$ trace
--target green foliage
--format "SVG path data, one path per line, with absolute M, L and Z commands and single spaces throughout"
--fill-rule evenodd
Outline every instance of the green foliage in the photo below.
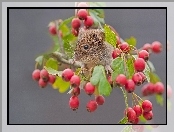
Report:
M 104 28 L 105 36 L 105 41 L 109 43 L 114 47 L 116 47 L 116 41 L 117 43 L 116 34 L 114 33 L 115 32 L 111 30 L 110 26 L 105 24 Z
M 170 111 L 171 111 L 171 109 L 172 105 L 171 100 L 167 99 L 167 110 Z
M 106 7 L 105 2 L 88 2 L 90 7 L 105 7 L 105 5 Z
M 39 55 L 41 56 L 39 56 L 34 60 L 40 65 L 42 65 L 43 59 L 43 55 Z
M 43 68 L 47 70 L 49 74 L 54 75 L 61 77 L 62 73 L 62 71 L 58 71 L 53 69 L 50 67 L 43 66 L 45 67 Z
M 109 96 L 111 92 L 112 89 L 107 79 L 105 74 L 105 70 L 103 66 L 99 65 L 100 66 L 95 66 L 93 71 L 92 76 L 90 79 L 90 81 L 93 85 L 97 85 L 98 87 L 98 91 L 100 95 L 102 95 Z
M 137 41 L 135 37 L 131 36 L 130 38 L 126 38 L 125 41 L 130 45 L 134 46 L 135 47 L 137 43 Z
M 163 106 L 163 100 L 164 100 L 162 95 L 160 95 L 156 94 L 155 96 L 157 104 L 160 104 L 158 105 Z
M 147 63 L 151 71 L 151 72 L 155 72 L 155 68 L 152 62 L 151 61 L 147 61 Z
M 128 125 L 125 127 L 124 128 L 121 132 L 132 132 L 132 125 Z
M 125 117 L 119 121 L 118 124 L 127 124 L 128 123 L 128 119 L 129 118 Z
M 57 60 L 53 59 L 54 58 L 49 58 L 49 61 L 48 59 L 45 66 L 51 68 L 55 70 L 58 70 L 58 64 Z
M 147 64 L 146 62 L 145 68 L 143 72 L 145 75 L 148 83 L 149 81 L 150 83 L 150 69 L 148 65 Z
M 135 58 L 132 56 L 131 56 L 127 59 L 126 63 L 127 67 L 127 78 L 131 79 L 135 72 L 134 66 L 134 62 Z
M 146 123 L 146 120 L 143 116 L 142 114 L 140 117 L 139 115 L 139 120 L 144 123 Z
M 157 74 L 153 72 L 150 72 L 149 74 L 150 78 L 150 82 L 154 84 L 161 81 L 161 80 Z

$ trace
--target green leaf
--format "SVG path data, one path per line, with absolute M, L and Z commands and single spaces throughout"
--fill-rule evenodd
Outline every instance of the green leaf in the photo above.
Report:
M 113 70 L 113 72 L 111 76 L 112 76 L 112 80 L 116 80 L 114 79 L 120 74 L 124 74 L 124 62 L 122 58 L 120 57 L 116 57 L 118 58 L 114 59 L 111 65 L 111 67 Z
M 155 84 L 156 83 L 161 81 L 161 80 L 157 74 L 153 72 L 151 72 L 149 73 L 150 77 L 150 82 Z
M 135 47 L 137 42 L 136 38 L 132 36 L 130 38 L 126 38 L 125 41 L 130 45 L 134 46 Z
M 59 92 L 62 93 L 66 92 L 70 87 L 70 82 L 65 82 L 67 81 L 62 80 L 62 77 L 56 77 L 56 80 L 54 84 L 53 85 L 54 88 L 58 88 Z
M 151 70 L 151 72 L 155 72 L 155 68 L 152 62 L 151 61 L 147 61 L 147 63 L 149 67 Z
M 64 25 L 68 25 L 73 21 L 71 20 L 75 17 L 73 16 L 69 18 L 64 20 L 59 26 L 58 28 L 60 31 L 63 27 L 64 29 Z
M 62 73 L 62 71 L 59 71 L 55 70 L 50 67 L 43 66 L 45 67 L 43 68 L 47 70 L 49 74 L 59 76 L 61 77 Z
M 142 114 L 140 117 L 139 115 L 139 120 L 144 123 L 146 123 L 146 120 L 143 116 Z
M 58 70 L 58 64 L 57 60 L 53 59 L 54 58 L 49 58 L 49 60 L 47 60 L 46 65 L 46 67 L 49 67 L 55 70 Z
M 98 85 L 98 91 L 100 95 L 110 96 L 108 95 L 110 95 L 112 89 L 107 79 L 105 74 L 105 70 L 103 66 L 99 65 L 100 66 L 95 66 L 93 71 L 92 76 L 90 79 L 90 82 L 94 85 L 96 85 L 94 86 Z
M 121 132 L 132 132 L 132 125 L 128 125 L 125 127 L 124 128 Z
M 106 6 L 105 2 L 89 2 L 89 6 L 92 7 L 105 7 Z
M 163 96 L 161 95 L 156 94 L 155 96 L 157 104 L 160 104 L 158 105 L 163 106 L 163 101 L 164 103 L 163 98 Z
M 171 111 L 171 109 L 172 105 L 171 100 L 167 99 L 167 110 L 170 111 Z
M 40 67 L 42 65 L 43 59 L 44 58 L 43 55 L 39 56 L 34 60 L 39 63 Z
M 149 81 L 150 83 L 150 69 L 148 65 L 147 64 L 146 62 L 145 68 L 143 72 L 145 75 L 148 83 Z
M 115 32 L 111 30 L 110 26 L 109 26 L 105 24 L 104 28 L 105 36 L 105 41 L 109 43 L 114 47 L 116 47 L 116 41 L 117 43 L 116 34 L 114 33 Z
M 128 118 L 126 117 L 122 118 L 118 123 L 119 124 L 127 124 L 128 122 Z
M 129 56 L 131 57 L 127 59 L 129 60 L 126 61 L 127 69 L 127 74 L 129 79 L 131 79 L 135 72 L 134 66 L 134 62 L 135 58 L 133 56 Z

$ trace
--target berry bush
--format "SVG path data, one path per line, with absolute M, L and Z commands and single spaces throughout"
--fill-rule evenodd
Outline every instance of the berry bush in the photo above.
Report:
M 158 54 L 163 51 L 162 45 L 159 41 L 155 41 L 150 44 L 148 43 L 144 44 L 144 46 L 139 49 L 136 48 L 136 37 L 131 37 L 123 40 L 112 26 L 105 23 L 104 9 L 90 8 L 87 7 L 98 7 L 100 4 L 96 2 L 79 2 L 75 5 L 79 8 L 75 10 L 75 15 L 64 20 L 58 19 L 60 20 L 51 21 L 48 26 L 48 31 L 54 42 L 54 47 L 49 51 L 39 56 L 35 59 L 36 62 L 35 69 L 32 74 L 32 78 L 38 83 L 39 87 L 44 88 L 49 84 L 55 89 L 58 89 L 60 93 L 66 93 L 70 94 L 69 104 L 69 108 L 76 112 L 81 102 L 79 96 L 81 92 L 85 92 L 88 96 L 95 96 L 86 103 L 86 108 L 87 112 L 94 112 L 107 101 L 107 97 L 111 95 L 112 90 L 119 89 L 122 91 L 125 101 L 125 111 L 123 111 L 123 118 L 117 123 L 122 124 L 128 124 L 126 123 L 137 124 L 141 121 L 145 123 L 145 122 L 153 118 L 153 105 L 151 101 L 142 98 L 146 96 L 155 96 L 157 103 L 162 106 L 163 104 L 163 98 L 162 94 L 164 93 L 165 87 L 161 81 L 159 76 L 156 74 L 154 65 L 149 59 L 151 55 Z M 112 61 L 111 66 L 112 72 L 106 72 L 104 65 L 97 65 L 86 69 L 80 65 L 82 63 L 74 60 L 73 56 L 80 28 L 84 28 L 84 30 L 93 29 L 101 29 L 105 34 L 105 41 L 113 46 L 114 50 L 112 54 Z M 137 95 L 135 92 L 137 86 L 142 86 L 142 95 Z M 128 96 L 130 93 L 132 104 L 128 104 Z

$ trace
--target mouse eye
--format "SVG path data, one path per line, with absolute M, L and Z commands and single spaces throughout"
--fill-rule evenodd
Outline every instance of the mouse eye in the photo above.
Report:
M 85 45 L 84 48 L 86 51 L 88 49 L 88 45 Z

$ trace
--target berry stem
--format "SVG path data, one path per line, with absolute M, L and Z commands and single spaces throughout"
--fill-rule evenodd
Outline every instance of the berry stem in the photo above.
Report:
M 37 69 L 39 63 L 37 61 L 35 64 L 35 69 Z
M 132 93 L 139 104 L 141 107 L 141 102 L 137 99 L 139 98 L 143 103 L 143 100 L 137 95 L 133 92 L 134 93 Z
M 119 88 L 122 90 L 124 96 L 126 108 L 128 108 L 128 101 L 126 92 L 124 91 L 122 87 Z
M 133 106 L 136 105 L 136 102 L 133 94 L 132 93 L 132 98 Z M 138 101 L 138 103 L 139 103 L 139 102 Z

